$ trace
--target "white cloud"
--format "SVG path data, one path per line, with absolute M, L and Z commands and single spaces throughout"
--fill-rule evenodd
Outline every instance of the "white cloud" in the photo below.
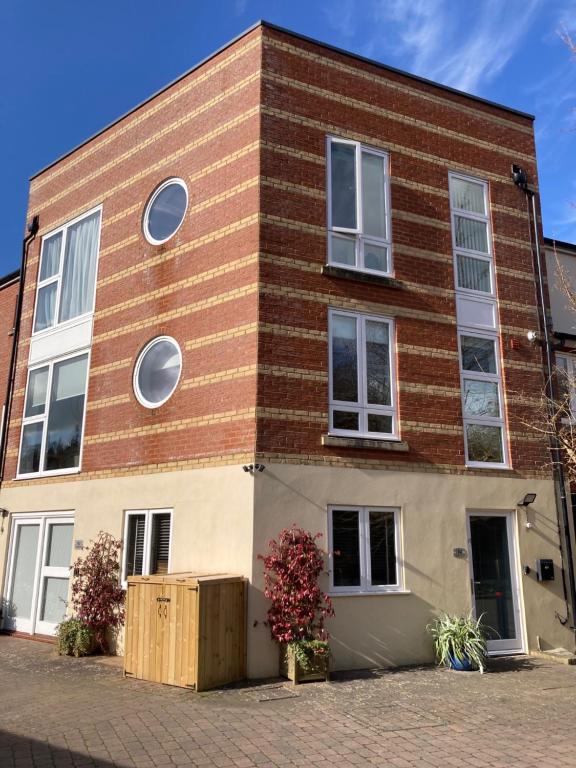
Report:
M 409 62 L 408 70 L 465 91 L 477 91 L 481 84 L 489 83 L 500 73 L 514 54 L 533 21 L 542 0 L 483 0 L 467 9 L 444 0 L 373 0 L 373 14 L 379 28 L 369 44 L 374 49 L 381 43 L 384 49 L 401 56 Z
M 448 0 L 337 0 L 326 5 L 324 11 L 327 23 L 347 41 L 358 33 L 361 52 L 367 56 L 391 63 L 396 60 L 401 68 L 464 91 L 476 91 L 494 79 L 503 69 L 517 51 L 545 0 L 481 0 L 468 6 Z

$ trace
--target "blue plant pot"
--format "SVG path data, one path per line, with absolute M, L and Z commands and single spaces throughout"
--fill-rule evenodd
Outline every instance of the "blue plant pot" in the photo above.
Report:
M 469 659 L 465 657 L 464 659 L 460 660 L 456 657 L 450 656 L 450 668 L 456 671 L 474 671 L 475 667 Z

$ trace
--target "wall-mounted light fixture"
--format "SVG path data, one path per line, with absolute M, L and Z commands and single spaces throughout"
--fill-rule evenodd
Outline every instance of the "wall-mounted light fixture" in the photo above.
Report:
M 9 516 L 9 512 L 8 510 L 4 508 L 0 508 L 0 517 L 1 521 L 0 528 L 0 533 L 4 533 L 4 524 L 5 518 Z
M 243 471 L 247 473 L 254 474 L 254 472 L 263 472 L 265 468 L 265 464 L 257 463 L 255 464 L 243 465 Z
M 533 493 L 527 493 L 517 504 L 517 506 L 521 506 L 526 507 L 533 503 L 535 500 L 537 496 L 537 494 Z

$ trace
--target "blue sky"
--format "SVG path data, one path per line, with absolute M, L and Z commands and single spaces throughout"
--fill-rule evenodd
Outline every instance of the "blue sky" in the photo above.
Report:
M 545 235 L 576 243 L 576 61 L 557 33 L 564 27 L 576 34 L 576 0 L 444 0 L 275 0 L 99 0 L 93 4 L 71 0 L 2 0 L 0 11 L 0 227 L 4 234 L 0 252 L 0 275 L 18 267 L 25 223 L 29 177 L 183 72 L 261 18 L 405 70 L 536 115 L 536 130 Z

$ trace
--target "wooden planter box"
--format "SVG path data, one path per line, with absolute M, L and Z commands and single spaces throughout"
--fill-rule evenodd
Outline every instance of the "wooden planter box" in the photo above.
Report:
M 296 685 L 302 682 L 325 681 L 329 681 L 329 655 L 315 657 L 312 669 L 303 670 L 296 658 L 293 649 L 287 644 L 280 645 L 280 675 L 290 680 Z
M 130 577 L 128 581 L 124 667 L 125 675 L 144 680 L 191 688 L 200 691 L 244 679 L 246 675 L 246 580 L 242 577 L 225 575 L 176 574 Z

